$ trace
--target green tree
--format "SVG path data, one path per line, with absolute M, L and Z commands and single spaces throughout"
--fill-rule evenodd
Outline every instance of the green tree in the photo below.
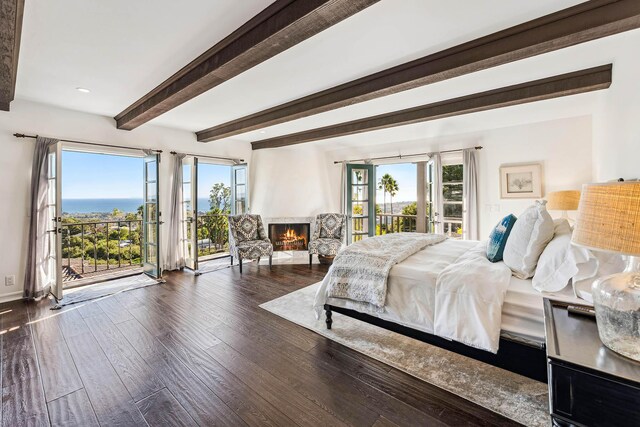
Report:
M 386 215 L 387 208 L 386 210 L 386 196 L 390 181 L 393 180 L 392 176 L 387 173 L 382 176 L 378 182 L 378 189 L 383 191 L 383 211 Z
M 413 202 L 410 204 L 405 206 L 402 210 L 402 214 L 405 215 L 417 215 L 417 202 Z
M 230 214 L 230 203 L 231 191 L 230 187 L 224 185 L 224 183 L 217 183 L 212 186 L 210 191 L 209 202 L 211 211 L 218 209 L 223 213 Z

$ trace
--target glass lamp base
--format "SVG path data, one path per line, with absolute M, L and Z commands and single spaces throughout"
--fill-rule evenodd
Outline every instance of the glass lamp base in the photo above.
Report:
M 640 272 L 625 272 L 602 278 L 594 283 L 592 289 L 598 330 L 601 341 L 610 349 L 629 358 L 640 361 Z

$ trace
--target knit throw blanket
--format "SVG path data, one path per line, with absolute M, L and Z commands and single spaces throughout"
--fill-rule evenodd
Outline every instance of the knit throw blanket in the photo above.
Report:
M 395 265 L 424 248 L 441 242 L 446 239 L 445 235 L 414 233 L 393 233 L 365 239 L 349 245 L 336 256 L 328 273 L 329 279 L 327 290 L 327 297 L 348 299 L 359 302 L 368 303 L 380 309 L 385 305 L 387 290 L 387 282 L 390 269 Z

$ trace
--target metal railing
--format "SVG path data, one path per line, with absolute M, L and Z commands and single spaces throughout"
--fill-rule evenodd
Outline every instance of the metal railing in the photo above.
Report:
M 62 240 L 63 282 L 68 282 L 92 275 L 113 270 L 137 268 L 142 266 L 142 243 L 143 237 L 142 220 L 122 220 L 67 223 L 63 222 L 61 226 Z
M 197 219 L 197 234 L 198 257 L 205 257 L 211 255 L 220 254 L 228 252 L 228 235 L 229 231 L 227 215 L 219 214 L 198 214 Z
M 392 214 L 376 214 L 376 235 L 403 232 L 416 232 L 417 215 Z

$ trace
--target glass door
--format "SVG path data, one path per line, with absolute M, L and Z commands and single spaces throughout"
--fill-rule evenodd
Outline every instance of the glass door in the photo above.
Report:
M 362 240 L 362 238 L 375 235 L 375 176 L 374 165 L 347 164 L 347 203 L 349 232 L 351 237 L 350 242 Z
M 232 167 L 231 175 L 231 215 L 237 215 L 249 212 L 248 199 L 247 168 L 247 164 L 237 165 Z
M 197 170 L 198 158 L 187 156 L 183 161 L 183 220 L 183 234 L 184 238 L 182 243 L 185 259 L 186 267 L 194 271 L 198 270 L 198 252 L 197 219 L 198 211 L 197 182 Z
M 62 158 L 61 153 L 61 144 L 57 143 L 49 148 L 48 157 L 48 171 L 47 176 L 48 184 L 46 205 L 47 227 L 48 258 L 47 261 L 47 284 L 55 298 L 59 300 L 63 298 L 62 273 L 62 229 L 61 224 L 62 220 L 61 203 L 61 186 L 62 182 L 61 173 L 61 162 Z
M 144 157 L 144 187 L 143 228 L 143 269 L 144 273 L 152 277 L 157 278 L 161 275 L 161 270 L 159 262 L 160 255 L 159 250 L 160 246 L 159 241 L 159 235 L 160 217 L 158 195 L 158 181 L 159 173 L 158 169 L 159 159 L 159 154 L 152 154 Z
M 435 233 L 438 213 L 435 211 L 436 205 L 435 188 L 436 190 L 435 179 L 435 166 L 433 160 L 426 162 L 426 170 L 425 174 L 426 180 L 426 212 L 427 216 L 426 233 Z

